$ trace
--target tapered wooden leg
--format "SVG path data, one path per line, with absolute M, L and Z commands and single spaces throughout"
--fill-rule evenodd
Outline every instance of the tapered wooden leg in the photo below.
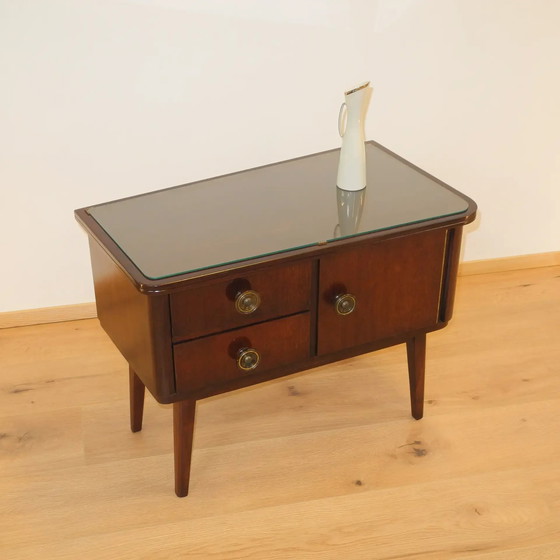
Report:
M 132 432 L 137 432 L 142 429 L 143 413 L 144 406 L 145 388 L 144 384 L 133 370 L 129 366 L 129 385 L 130 407 L 130 423 Z
M 423 415 L 424 397 L 425 373 L 426 341 L 426 334 L 421 334 L 407 341 L 407 352 L 410 390 L 411 408 L 412 416 L 416 419 L 421 419 Z
M 193 437 L 195 412 L 196 404 L 196 400 L 187 400 L 173 403 L 174 435 L 174 455 L 175 477 L 175 492 L 178 497 L 185 497 L 188 493 Z

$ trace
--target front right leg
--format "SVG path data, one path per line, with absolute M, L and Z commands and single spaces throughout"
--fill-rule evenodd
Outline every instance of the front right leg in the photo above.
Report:
M 420 334 L 408 340 L 406 344 L 407 350 L 411 407 L 412 416 L 416 419 L 421 419 L 423 415 L 424 399 L 425 371 L 426 347 L 426 334 Z

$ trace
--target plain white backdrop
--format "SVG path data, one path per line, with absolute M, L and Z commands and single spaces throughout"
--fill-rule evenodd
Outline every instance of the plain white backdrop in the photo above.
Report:
M 94 301 L 86 236 L 72 217 L 76 208 L 340 146 L 336 121 L 344 89 L 370 79 L 374 88 L 366 129 L 367 135 L 477 200 L 480 218 L 466 230 L 464 261 L 560 250 L 560 107 L 560 2 L 553 0 L 93 0 L 0 0 L 0 312 Z

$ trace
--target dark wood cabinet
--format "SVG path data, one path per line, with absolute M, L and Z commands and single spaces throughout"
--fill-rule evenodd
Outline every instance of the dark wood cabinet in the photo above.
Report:
M 187 495 L 196 400 L 391 345 L 407 343 L 412 416 L 422 418 L 426 333 L 444 327 L 451 318 L 463 225 L 475 219 L 475 202 L 376 144 L 368 143 L 368 187 L 349 205 L 350 193 L 340 196 L 326 178 L 336 176 L 337 150 L 214 179 L 78 210 L 75 214 L 90 236 L 90 249 L 99 321 L 130 365 L 131 430 L 141 430 L 145 386 L 160 403 L 174 403 L 175 480 L 177 496 Z M 349 217 L 356 230 L 339 227 L 350 209 L 360 212 Z M 217 198 L 223 213 L 212 215 Z M 246 200 L 256 215 L 246 215 Z M 335 235 L 344 228 L 345 237 Z

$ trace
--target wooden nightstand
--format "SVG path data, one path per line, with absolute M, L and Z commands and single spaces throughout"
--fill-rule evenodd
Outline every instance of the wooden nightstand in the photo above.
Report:
M 178 497 L 187 495 L 196 400 L 406 341 L 413 417 L 422 418 L 426 333 L 444 327 L 451 318 L 463 225 L 473 220 L 477 209 L 473 201 L 373 142 L 367 142 L 368 188 L 353 194 L 338 190 L 335 185 L 338 149 L 233 174 L 77 210 L 76 217 L 89 234 L 94 282 L 99 321 L 130 365 L 131 430 L 141 430 L 145 386 L 160 403 L 174 403 L 175 486 Z

